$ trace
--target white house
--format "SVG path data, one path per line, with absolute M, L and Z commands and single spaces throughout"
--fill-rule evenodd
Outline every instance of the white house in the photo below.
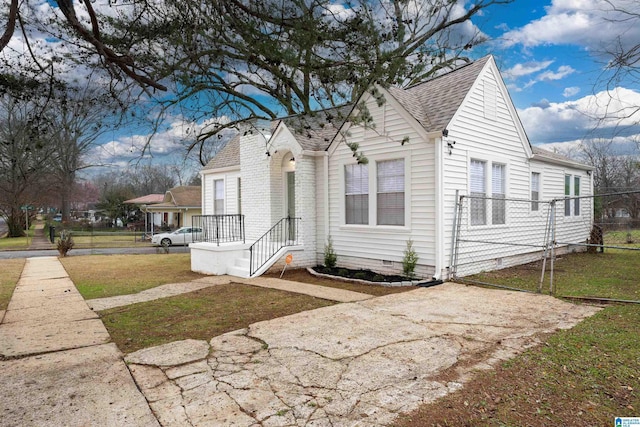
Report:
M 331 235 L 339 266 L 371 269 L 384 273 L 399 273 L 407 241 L 411 239 L 419 258 L 417 272 L 420 277 L 446 279 L 449 272 L 456 212 L 457 195 L 479 195 L 495 197 L 544 200 L 592 193 L 591 168 L 530 145 L 493 58 L 487 57 L 430 80 L 405 89 L 376 87 L 351 106 L 318 112 L 314 117 L 288 117 L 273 121 L 264 129 L 257 126 L 245 129 L 222 150 L 202 171 L 202 213 L 221 222 L 225 215 L 243 219 L 244 242 L 211 241 L 192 244 L 192 270 L 215 274 L 257 275 L 290 252 L 297 267 L 322 264 L 325 244 Z M 464 221 L 477 231 L 498 230 L 517 233 L 521 224 L 512 223 L 510 215 L 481 202 Z M 581 225 L 571 231 L 584 241 L 588 238 L 592 217 L 590 201 L 577 201 L 582 207 L 569 215 Z M 280 222 L 276 230 L 250 249 L 255 259 L 257 252 L 262 259 L 248 261 L 249 247 L 282 219 L 288 217 L 300 219 Z M 372 127 L 351 122 L 347 119 L 366 109 L 370 115 Z M 360 164 L 352 152 L 355 143 L 369 162 Z M 489 260 L 496 258 L 490 246 L 483 250 Z

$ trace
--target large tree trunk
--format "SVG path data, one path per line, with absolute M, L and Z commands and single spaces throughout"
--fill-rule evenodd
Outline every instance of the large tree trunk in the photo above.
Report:
M 25 220 L 24 213 L 19 210 L 12 209 L 11 214 L 7 218 L 6 224 L 8 228 L 8 237 L 22 237 L 26 235 L 24 228 L 25 228 Z

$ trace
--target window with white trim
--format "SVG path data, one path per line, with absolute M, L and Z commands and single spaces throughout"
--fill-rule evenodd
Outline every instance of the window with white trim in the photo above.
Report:
M 506 165 L 493 162 L 492 167 L 492 224 L 505 224 L 506 220 L 506 204 L 504 199 L 506 198 Z
M 369 224 L 369 184 L 368 165 L 362 164 L 345 165 L 345 224 Z
M 213 191 L 214 189 L 214 215 L 220 215 L 224 214 L 224 179 L 218 179 L 213 182 L 214 186 Z
M 397 159 L 395 160 L 381 161 L 376 163 L 377 167 L 377 225 L 391 225 L 404 226 L 405 222 L 405 176 L 404 159 Z
M 566 216 L 570 216 L 571 214 L 571 201 L 569 198 L 571 195 L 571 175 L 565 175 L 565 193 L 564 214 Z
M 478 160 L 472 159 L 470 163 L 470 207 L 471 225 L 486 225 L 486 211 L 486 162 Z
M 578 176 L 574 176 L 574 193 L 573 193 L 575 197 L 579 197 L 580 195 L 580 177 Z M 575 198 L 574 201 L 574 215 L 579 216 L 580 214 L 580 203 L 581 199 L 579 198 Z
M 532 172 L 531 175 L 531 211 L 539 211 L 539 205 L 538 201 L 540 200 L 540 182 L 541 174 L 538 172 Z

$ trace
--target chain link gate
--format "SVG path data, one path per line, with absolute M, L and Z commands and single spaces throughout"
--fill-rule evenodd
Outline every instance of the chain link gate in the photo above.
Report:
M 594 207 L 607 205 L 604 199 L 614 197 L 640 197 L 640 191 L 605 195 L 573 197 L 545 201 L 458 195 L 455 215 L 450 264 L 452 280 L 528 292 L 547 292 L 553 295 L 574 298 L 562 289 L 556 289 L 559 259 L 565 263 L 569 257 L 586 256 L 607 252 L 607 258 L 620 261 L 623 253 L 626 260 L 637 265 L 637 272 L 640 276 L 640 243 L 640 234 L 640 220 L 616 221 L 618 227 L 625 227 L 627 238 L 624 244 L 615 244 L 620 237 L 611 231 L 611 225 L 604 222 L 600 216 L 592 222 Z M 620 300 L 610 295 L 598 295 L 598 289 L 589 283 L 597 283 L 598 271 L 588 271 L 603 261 L 601 257 L 584 260 L 585 289 L 594 288 L 590 297 L 600 300 Z M 631 301 L 640 300 L 640 295 L 635 299 L 633 291 Z M 628 278 L 622 277 L 619 282 L 625 282 Z

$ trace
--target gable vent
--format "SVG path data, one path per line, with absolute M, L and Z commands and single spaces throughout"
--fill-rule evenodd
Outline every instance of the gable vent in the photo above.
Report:
M 496 120 L 497 100 L 497 92 L 495 82 L 486 80 L 484 80 L 484 118 L 491 120 Z

